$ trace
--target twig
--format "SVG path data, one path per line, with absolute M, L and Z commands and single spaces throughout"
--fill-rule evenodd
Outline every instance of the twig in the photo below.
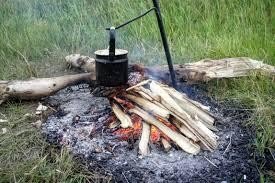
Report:
M 226 148 L 224 152 L 223 151 L 223 155 L 227 152 L 231 145 L 232 134 L 231 133 L 229 143 Z
M 122 174 L 124 177 L 127 183 L 129 183 L 129 182 L 124 173 L 123 171 Z
M 211 164 L 215 167 L 217 168 L 219 167 L 207 158 L 204 156 L 205 159 Z

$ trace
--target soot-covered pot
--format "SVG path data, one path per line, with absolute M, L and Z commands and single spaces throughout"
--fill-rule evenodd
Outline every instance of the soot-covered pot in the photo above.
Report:
M 126 84 L 128 80 L 128 56 L 127 58 L 128 51 L 126 50 L 120 49 L 116 49 L 115 46 L 115 28 L 111 26 L 110 31 L 110 36 L 109 49 L 99 50 L 95 52 L 96 58 L 96 79 L 98 84 L 104 86 L 117 86 Z

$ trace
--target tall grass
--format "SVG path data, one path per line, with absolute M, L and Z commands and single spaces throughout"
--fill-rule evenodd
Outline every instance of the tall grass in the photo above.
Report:
M 108 47 L 108 36 L 104 28 L 113 25 L 118 25 L 131 18 L 135 17 L 151 7 L 153 3 L 149 0 L 144 1 L 132 0 L 103 0 L 99 1 L 79 0 L 64 1 L 60 0 L 11 0 L 0 0 L 0 79 L 17 79 L 28 78 L 37 74 L 29 70 L 36 69 L 38 76 L 55 75 L 61 70 L 60 66 L 64 55 L 75 53 L 81 53 L 85 55 L 92 55 L 95 50 Z M 275 64 L 275 33 L 274 0 L 233 0 L 229 1 L 223 0 L 160 0 L 162 12 L 174 62 L 181 63 L 193 61 L 205 58 L 214 58 L 246 56 L 261 60 L 270 64 Z M 21 139 L 11 134 L 0 136 L 0 161 L 5 160 L 7 166 L 0 167 L 0 176 L 10 181 L 14 179 L 33 182 L 52 181 L 84 180 L 86 176 L 72 171 L 72 166 L 67 166 L 73 161 L 62 153 L 48 161 L 42 159 L 48 154 L 44 149 L 45 145 L 38 137 L 40 133 L 32 129 L 31 133 L 24 134 Z M 250 110 L 254 110 L 254 116 L 249 122 L 257 127 L 257 137 L 254 144 L 262 155 L 267 148 L 272 148 L 274 138 L 272 126 L 275 118 L 274 95 L 274 82 L 268 78 L 255 76 L 245 79 L 236 79 L 229 81 L 223 80 L 209 83 L 210 94 L 215 96 L 221 100 L 228 98 L 246 103 Z M 165 59 L 156 22 L 155 15 L 151 13 L 140 20 L 118 30 L 118 47 L 129 50 L 130 61 L 149 65 L 156 64 L 165 64 Z M 0 108 L 0 114 L 6 115 L 9 120 L 9 124 L 0 124 L 15 132 L 21 128 L 15 128 L 18 118 L 23 115 L 22 109 L 18 111 L 16 104 L 7 104 L 6 109 Z M 20 154 L 29 154 L 29 147 L 42 152 L 25 160 Z M 30 129 L 29 120 L 23 120 L 21 129 Z M 63 176 L 59 177 L 57 171 L 63 162 L 66 165 L 62 169 Z M 19 104 L 20 109 L 27 106 Z M 29 69 L 28 62 L 34 67 Z M 38 140 L 30 140 L 31 136 Z M 21 149 L 17 149 L 19 145 Z
M 17 52 L 21 53 L 30 61 L 40 61 L 46 57 L 61 56 L 70 53 L 80 52 L 84 54 L 92 55 L 95 50 L 108 47 L 107 33 L 103 28 L 113 25 L 117 25 L 139 14 L 152 6 L 151 1 L 114 0 L 110 1 L 106 0 L 98 1 L 76 0 L 67 1 L 49 0 L 45 1 L 35 0 L 24 1 L 20 0 L 7 1 L 2 0 L 0 15 L 0 55 L 1 63 L 6 66 L 12 65 L 11 61 L 23 59 Z M 253 0 L 242 1 L 238 0 L 227 1 L 223 0 L 199 0 L 195 1 L 189 0 L 178 0 L 168 1 L 162 0 L 161 5 L 168 37 L 175 63 L 179 63 L 196 60 L 207 57 L 215 58 L 237 56 L 248 56 L 271 63 L 274 62 L 274 29 L 273 0 L 267 0 L 263 1 Z M 129 49 L 131 61 L 141 61 L 147 64 L 165 64 L 164 58 L 155 16 L 153 12 L 142 19 L 118 31 L 118 47 Z M 25 72 L 18 76 L 25 76 Z M 13 66 L 17 68 L 17 63 Z M 2 68 L 0 73 L 4 73 Z

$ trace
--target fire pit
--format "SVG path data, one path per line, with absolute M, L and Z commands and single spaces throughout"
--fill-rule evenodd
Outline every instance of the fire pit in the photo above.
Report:
M 178 82 L 179 89 L 192 99 L 195 104 L 199 105 L 196 101 L 210 107 L 211 114 L 216 117 L 216 124 L 212 130 L 218 129 L 214 135 L 219 137 L 217 145 L 206 147 L 208 140 L 203 144 L 199 139 L 200 143 L 195 141 L 192 137 L 184 136 L 191 144 L 194 149 L 186 150 L 179 142 L 175 142 L 175 137 L 174 132 L 181 133 L 180 125 L 176 123 L 171 123 L 172 118 L 165 118 L 165 113 L 161 116 L 154 116 L 160 123 L 169 128 L 173 135 L 168 136 L 160 130 L 162 127 L 157 128 L 154 124 L 144 123 L 144 116 L 141 118 L 139 113 L 134 113 L 120 120 L 128 123 L 123 124 L 116 120 L 116 116 L 127 113 L 133 109 L 132 105 L 136 99 L 133 95 L 123 98 L 120 96 L 125 96 L 121 90 L 125 92 L 125 88 L 91 87 L 87 85 L 80 85 L 64 89 L 55 95 L 50 97 L 46 102 L 56 108 L 57 112 L 51 115 L 43 126 L 42 131 L 48 141 L 53 144 L 67 147 L 76 157 L 83 157 L 83 161 L 88 164 L 92 170 L 96 170 L 111 176 L 115 181 L 130 182 L 199 182 L 203 181 L 216 182 L 226 181 L 231 182 L 244 180 L 249 181 L 254 181 L 258 180 L 258 176 L 257 170 L 253 162 L 253 155 L 248 145 L 251 138 L 250 132 L 246 127 L 242 126 L 242 121 L 248 116 L 242 111 L 229 111 L 206 96 L 202 89 L 186 85 L 182 82 Z M 150 112 L 146 111 L 148 115 L 154 115 L 154 108 Z M 199 151 L 196 147 L 203 149 L 209 149 Z M 239 115 L 237 120 L 233 117 Z M 149 131 L 149 133 L 144 133 L 144 131 Z M 139 102 L 135 101 L 135 105 Z M 139 143 L 142 141 L 146 143 Z

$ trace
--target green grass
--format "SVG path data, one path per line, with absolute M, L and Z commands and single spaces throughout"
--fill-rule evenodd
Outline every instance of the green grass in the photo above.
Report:
M 43 76 L 60 75 L 65 72 L 62 64 L 65 55 L 73 53 L 79 53 L 92 56 L 95 50 L 107 47 L 108 41 L 107 33 L 104 28 L 113 25 L 118 25 L 151 7 L 151 1 L 115 0 L 103 0 L 99 1 L 77 0 L 66 1 L 54 0 L 30 0 L 26 1 L 18 0 L 0 0 L 0 79 L 20 79 L 35 76 Z M 175 0 L 171 1 L 161 0 L 161 6 L 168 38 L 175 63 L 183 63 L 198 60 L 204 58 L 216 58 L 246 56 L 261 60 L 269 64 L 275 65 L 275 0 L 233 0 L 229 1 L 221 0 Z M 0 107 L 0 112 L 9 119 L 9 123 L 0 124 L 2 128 L 9 128 L 8 133 L 0 136 L 0 162 L 6 164 L 0 166 L 0 176 L 4 181 L 39 182 L 69 182 L 90 180 L 95 177 L 89 174 L 82 168 L 75 168 L 73 159 L 64 151 L 57 152 L 46 144 L 38 132 L 29 125 L 33 119 L 21 119 L 24 114 L 33 110 L 31 104 L 11 103 Z M 273 148 L 274 134 L 272 126 L 275 118 L 274 100 L 275 96 L 274 80 L 259 76 L 253 76 L 248 78 L 214 81 L 209 84 L 209 94 L 214 96 L 221 101 L 228 98 L 243 102 L 248 109 L 254 112 L 249 124 L 256 126 L 257 136 L 254 142 L 257 151 L 261 156 L 266 148 Z M 166 63 L 154 14 L 152 13 L 142 19 L 128 26 L 118 30 L 118 47 L 129 50 L 130 61 L 149 65 Z

